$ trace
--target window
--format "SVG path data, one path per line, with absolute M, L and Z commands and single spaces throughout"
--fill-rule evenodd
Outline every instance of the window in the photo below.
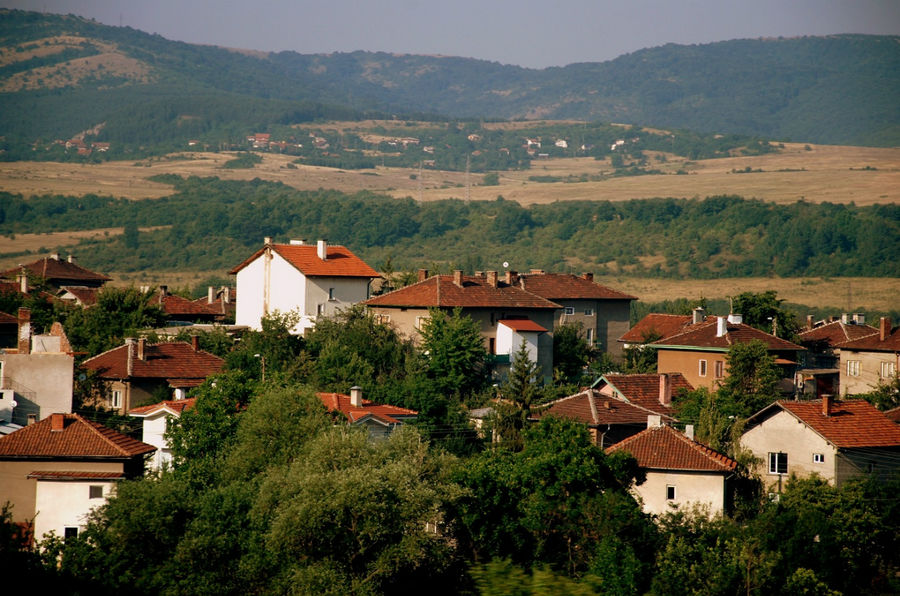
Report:
M 64 527 L 64 542 L 68 542 L 71 539 L 75 539 L 78 534 L 78 527 Z
M 89 485 L 89 499 L 103 498 L 103 485 Z
M 783 475 L 787 474 L 788 462 L 788 456 L 786 453 L 778 452 L 779 453 L 771 452 L 769 454 L 769 474 Z
M 666 488 L 666 499 L 670 501 L 671 501 L 675 500 L 676 496 L 676 487 L 673 485 L 667 485 Z
M 564 311 L 565 315 L 574 315 L 575 313 L 575 308 L 573 307 L 565 307 Z
M 715 378 L 720 378 L 724 377 L 724 361 L 715 361 Z
M 702 377 L 706 377 L 707 375 L 707 361 L 708 360 L 702 359 L 700 360 L 699 361 L 699 370 L 698 374 Z
M 120 408 L 122 405 L 122 390 L 112 390 L 111 406 L 114 408 Z
M 848 360 L 847 363 L 847 375 L 852 376 L 859 376 L 860 368 L 860 361 L 856 360 Z
M 593 345 L 593 329 L 589 327 L 586 331 L 586 340 L 589 345 Z
M 892 379 L 895 375 L 896 367 L 894 362 L 881 362 L 881 378 L 886 379 Z
M 386 324 L 390 323 L 391 317 L 389 314 L 375 314 L 374 319 L 377 324 Z
M 328 291 L 329 295 L 329 300 L 335 300 L 335 288 L 331 287 Z
M 825 457 L 823 453 L 814 453 L 813 456 L 813 462 L 819 464 L 823 464 L 825 461 Z
M 418 331 L 422 329 L 429 318 L 428 316 L 417 316 L 415 320 L 415 327 Z
M 587 316 L 593 316 L 594 313 L 592 308 L 586 308 L 584 311 L 584 315 Z
M 325 314 L 325 303 L 321 303 L 317 305 L 317 315 L 320 316 L 324 316 Z

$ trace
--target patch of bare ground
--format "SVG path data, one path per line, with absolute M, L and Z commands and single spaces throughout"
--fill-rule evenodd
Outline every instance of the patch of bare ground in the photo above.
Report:
M 30 251 L 33 252 L 74 251 L 77 244 L 83 239 L 115 237 L 124 233 L 124 228 L 120 227 L 64 232 L 51 232 L 39 234 L 19 234 L 8 236 L 0 236 L 0 255 Z M 6 269 L 25 261 L 29 262 L 46 255 L 7 257 L 0 256 L 0 269 Z M 161 229 L 165 229 L 172 226 L 153 226 L 138 228 L 142 232 L 146 232 Z
M 843 312 L 900 310 L 900 278 L 786 278 L 770 277 L 704 280 L 641 278 L 614 276 L 595 276 L 595 280 L 599 283 L 636 296 L 643 302 L 660 302 L 681 297 L 690 298 L 724 299 L 745 292 L 776 291 L 779 298 L 789 302 L 820 308 L 834 308 L 836 314 Z

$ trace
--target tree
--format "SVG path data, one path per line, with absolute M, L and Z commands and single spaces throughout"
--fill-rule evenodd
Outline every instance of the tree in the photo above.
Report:
M 422 341 L 421 346 L 425 359 L 428 376 L 435 385 L 438 392 L 464 399 L 478 393 L 486 386 L 488 377 L 488 357 L 480 331 L 476 323 L 467 315 L 463 315 L 459 307 L 450 314 L 435 308 L 429 310 L 429 316 L 421 330 Z
M 762 341 L 754 340 L 734 344 L 729 350 L 726 356 L 727 374 L 717 394 L 719 408 L 724 415 L 732 416 L 747 417 L 779 398 L 778 383 L 780 379 L 780 372 L 766 346 Z
M 541 379 L 540 370 L 536 363 L 531 361 L 525 340 L 513 356 L 508 376 L 501 388 L 501 400 L 494 405 L 495 412 L 490 422 L 491 430 L 497 433 L 505 447 L 518 451 L 522 449 L 523 432 L 528 423 L 532 405 L 537 402 L 541 394 Z
M 867 400 L 880 410 L 884 411 L 900 407 L 900 375 L 895 375 L 893 378 L 886 382 L 879 380 L 878 384 L 873 391 L 863 394 L 859 394 L 854 397 Z
M 744 292 L 732 298 L 732 312 L 741 314 L 744 323 L 778 337 L 790 339 L 796 336 L 800 326 L 795 315 L 782 307 L 783 300 L 777 298 L 777 293 L 773 289 L 760 293 Z
M 67 337 L 75 349 L 94 355 L 120 345 L 128 335 L 137 335 L 139 330 L 161 326 L 166 320 L 166 316 L 159 306 L 152 303 L 153 293 L 143 292 L 135 287 L 119 288 L 107 286 L 97 294 L 97 303 L 89 308 L 74 307 L 68 314 L 64 322 Z
M 592 348 L 585 339 L 583 335 L 583 325 L 579 323 L 569 323 L 558 326 L 553 332 L 553 363 L 560 379 L 564 381 L 576 381 L 583 375 L 584 369 L 592 356 Z

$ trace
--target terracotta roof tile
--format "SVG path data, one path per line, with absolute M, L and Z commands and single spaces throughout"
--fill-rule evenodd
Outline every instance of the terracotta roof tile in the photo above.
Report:
M 900 352 L 900 327 L 893 327 L 884 340 L 881 340 L 880 332 L 876 330 L 875 334 L 837 344 L 836 347 L 843 349 L 865 351 L 877 351 Z
M 141 417 L 148 416 L 161 411 L 169 411 L 175 414 L 179 415 L 185 411 L 192 408 L 195 404 L 197 398 L 190 398 L 181 400 L 167 400 L 154 404 L 134 408 L 129 411 L 129 415 Z
M 879 330 L 869 325 L 849 324 L 838 321 L 834 321 L 808 330 L 802 331 L 798 334 L 803 342 L 824 342 L 829 346 L 833 346 L 840 343 L 861 338 L 878 332 Z
M 342 413 L 351 422 L 356 422 L 369 414 L 385 422 L 394 424 L 399 423 L 405 418 L 410 418 L 418 415 L 417 411 L 390 405 L 376 404 L 363 398 L 361 407 L 356 407 L 351 404 L 349 395 L 344 394 L 319 392 L 315 393 L 329 411 Z
M 126 476 L 121 472 L 91 472 L 69 471 L 33 471 L 26 476 L 30 479 L 47 480 L 117 480 L 122 479 Z
M 200 316 L 205 316 L 211 318 L 220 316 L 221 312 L 211 307 L 204 302 L 198 302 L 184 298 L 174 294 L 167 294 L 158 296 L 157 303 L 164 312 L 170 317 L 187 316 L 193 317 Z
M 45 257 L 34 262 L 23 265 L 34 276 L 47 280 L 66 281 L 84 281 L 96 283 L 108 282 L 111 278 L 99 273 L 93 272 L 74 263 L 50 257 Z M 3 277 L 14 277 L 21 271 L 22 267 L 16 267 L 0 273 Z
M 660 415 L 664 421 L 674 419 L 658 409 L 653 410 L 613 397 L 604 396 L 597 390 L 587 389 L 579 393 L 557 400 L 544 409 L 535 412 L 535 418 L 551 415 L 572 419 L 590 425 L 625 424 L 646 424 L 649 415 Z M 593 400 L 593 409 L 591 404 Z
M 620 397 L 631 403 L 653 411 L 670 415 L 674 415 L 674 408 L 670 405 L 663 405 L 660 401 L 660 374 L 609 374 L 603 376 L 598 382 L 606 381 L 616 392 Z M 694 389 L 681 373 L 669 373 L 670 390 L 673 397 L 683 390 L 690 391 Z
M 656 346 L 675 347 L 684 346 L 728 349 L 733 345 L 739 343 L 747 343 L 754 340 L 762 341 L 771 350 L 804 350 L 803 347 L 786 340 L 781 339 L 742 323 L 726 323 L 726 333 L 720 337 L 716 335 L 718 322 L 714 316 L 706 321 L 695 325 L 691 325 L 681 332 L 661 339 L 650 344 Z
M 194 351 L 190 344 L 183 342 L 171 342 L 145 345 L 145 356 L 143 360 L 137 358 L 138 345 L 134 346 L 133 370 L 130 378 L 175 379 L 187 379 L 202 380 L 220 371 L 224 363 L 223 359 L 202 350 Z M 84 361 L 83 365 L 90 370 L 95 370 L 103 379 L 122 379 L 129 378 L 127 371 L 128 345 L 126 344 Z
M 499 281 L 496 287 L 491 286 L 486 278 L 474 276 L 462 276 L 462 286 L 455 285 L 453 276 L 435 275 L 423 281 L 368 300 L 363 303 L 369 306 L 411 307 L 425 308 L 434 307 L 452 308 L 456 307 L 485 308 L 559 309 L 561 306 L 537 295 Z
M 737 462 L 718 452 L 702 444 L 690 439 L 682 433 L 666 425 L 649 428 L 606 449 L 607 453 L 626 451 L 634 456 L 640 467 L 648 469 L 719 472 L 724 473 L 733 471 L 737 467 Z
M 79 286 L 65 286 L 59 291 L 58 296 L 62 296 L 67 292 L 73 296 L 77 301 L 83 305 L 88 306 L 96 304 L 99 291 L 99 288 L 91 288 Z
M 545 332 L 549 330 L 534 322 L 527 319 L 504 319 L 496 321 L 498 324 L 502 324 L 507 327 L 516 331 Z
M 898 407 L 885 411 L 884 413 L 887 418 L 893 422 L 900 424 L 900 407 Z
M 639 344 L 647 343 L 647 338 L 662 338 L 679 333 L 692 322 L 692 315 L 679 315 L 656 313 L 650 313 L 640 320 L 617 341 Z
M 550 300 L 578 299 L 611 300 L 637 300 L 637 297 L 603 286 L 583 277 L 570 274 L 550 273 L 531 273 L 527 274 L 520 274 L 519 278 L 522 288 L 528 291 Z
M 833 401 L 829 416 L 824 415 L 822 401 L 790 401 L 782 400 L 772 404 L 750 418 L 750 423 L 778 408 L 785 410 L 803 422 L 815 432 L 839 448 L 880 447 L 900 447 L 900 426 L 890 420 L 867 401 L 861 400 Z
M 68 458 L 110 458 L 114 459 L 129 458 L 155 451 L 156 448 L 75 414 L 53 414 L 47 418 L 0 438 L 0 458 L 7 459 Z M 52 430 L 52 424 L 62 416 L 62 430 Z
M 323 277 L 353 277 L 374 278 L 381 277 L 378 273 L 346 247 L 338 245 L 327 245 L 326 260 L 318 258 L 317 245 L 308 245 L 272 244 L 272 250 L 278 254 L 305 275 Z M 255 260 L 266 250 L 264 246 L 229 272 L 235 274 Z

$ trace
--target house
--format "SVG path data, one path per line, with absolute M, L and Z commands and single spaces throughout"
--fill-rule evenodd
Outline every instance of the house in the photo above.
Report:
M 693 428 L 689 425 L 683 434 L 670 426 L 661 424 L 658 417 L 651 417 L 645 430 L 626 439 L 606 449 L 606 453 L 628 452 L 636 459 L 639 466 L 646 474 L 646 480 L 632 489 L 641 502 L 645 513 L 659 515 L 678 509 L 683 510 L 701 506 L 711 517 L 724 513 L 727 500 L 727 481 L 737 468 L 737 462 L 693 439 Z
M 339 419 L 353 426 L 358 426 L 367 429 L 370 438 L 377 439 L 385 438 L 397 427 L 407 422 L 414 421 L 418 415 L 416 411 L 391 405 L 377 404 L 362 398 L 362 388 L 355 386 L 350 388 L 350 395 L 335 393 L 328 393 L 320 392 L 316 394 L 328 411 L 335 415 Z
M 171 323 L 177 322 L 193 324 L 200 323 L 210 323 L 225 318 L 219 311 L 206 304 L 169 293 L 167 285 L 160 285 L 158 291 L 157 304 L 166 315 Z
M 583 327 L 586 339 L 590 345 L 595 346 L 615 357 L 622 357 L 622 349 L 616 340 L 628 329 L 630 317 L 630 305 L 637 297 L 594 283 L 592 273 L 585 273 L 579 276 L 570 274 L 548 273 L 534 268 L 529 274 L 506 273 L 506 281 L 513 284 L 517 282 L 522 289 L 561 305 L 562 309 L 557 312 L 554 319 L 554 327 L 569 323 L 580 323 Z
M 726 317 L 708 318 L 702 322 L 685 327 L 681 332 L 663 338 L 649 344 L 657 349 L 658 359 L 658 372 L 681 372 L 692 386 L 715 390 L 720 382 L 727 376 L 726 357 L 731 347 L 738 343 L 746 343 L 756 340 L 765 344 L 770 354 L 775 357 L 775 362 L 782 370 L 782 392 L 793 393 L 794 375 L 799 366 L 800 357 L 804 351 L 803 347 L 742 323 L 741 315 L 733 314 Z
M 685 391 L 691 391 L 694 389 L 681 373 L 662 373 L 658 374 L 607 374 L 602 376 L 591 385 L 602 395 L 617 398 L 665 416 L 674 417 L 675 413 L 672 403 L 673 396 Z
M 874 473 L 882 476 L 895 475 L 900 471 L 900 427 L 864 400 L 836 401 L 827 396 L 820 400 L 804 401 L 776 401 L 749 418 L 740 441 L 741 447 L 752 452 L 759 462 L 757 470 L 772 493 L 781 492 L 784 480 L 791 474 L 804 477 L 816 474 L 836 486 L 859 474 Z
M 70 254 L 67 260 L 62 260 L 57 252 L 34 262 L 1 272 L 0 276 L 10 279 L 17 277 L 19 273 L 23 271 L 33 278 L 38 279 L 57 289 L 67 286 L 78 286 L 90 288 L 97 288 L 103 286 L 110 278 L 77 265 L 75 257 Z
M 240 297 L 236 306 L 236 324 L 260 330 L 262 318 L 277 311 L 284 313 L 296 311 L 301 317 L 294 331 L 301 333 L 314 326 L 317 318 L 330 316 L 368 298 L 371 280 L 380 277 L 378 273 L 346 247 L 328 244 L 325 240 L 320 240 L 314 245 L 308 245 L 302 240 L 293 240 L 288 244 L 274 244 L 267 236 L 264 246 L 229 272 L 236 276 L 237 291 Z
M 223 359 L 199 349 L 198 336 L 192 336 L 191 343 L 175 342 L 148 344 L 144 338 L 126 338 L 125 344 L 86 360 L 81 365 L 86 369 L 95 372 L 104 385 L 105 391 L 96 398 L 100 405 L 124 414 L 139 406 L 158 401 L 160 394 L 173 395 L 177 398 L 184 398 L 188 389 L 201 385 L 210 376 L 219 372 L 224 364 Z
M 454 271 L 453 275 L 429 275 L 427 270 L 421 269 L 418 273 L 418 283 L 370 299 L 364 302 L 380 321 L 393 324 L 404 335 L 418 341 L 420 329 L 430 315 L 429 309 L 436 308 L 448 313 L 458 308 L 473 320 L 480 329 L 488 353 L 493 355 L 500 365 L 507 365 L 511 356 L 520 348 L 522 338 L 533 344 L 528 350 L 548 378 L 552 373 L 552 337 L 547 331 L 553 329 L 554 313 L 561 305 L 523 289 L 516 284 L 500 279 L 496 271 L 480 272 L 473 276 L 464 276 L 461 270 Z
M 844 313 L 841 318 L 815 323 L 811 316 L 807 317 L 807 327 L 798 333 L 800 343 L 807 351 L 805 368 L 800 371 L 804 395 L 819 398 L 827 394 L 834 395 L 840 393 L 840 350 L 836 347 L 841 343 L 877 333 L 878 329 L 866 324 L 864 314 L 856 313 L 851 317 Z
M 84 528 L 86 515 L 94 508 L 103 504 L 120 480 L 140 477 L 144 471 L 144 458 L 156 449 L 152 446 L 141 442 L 75 414 L 53 413 L 49 417 L 0 438 L 0 502 L 12 502 L 13 521 L 21 523 L 34 519 L 34 536 L 39 539 L 51 531 L 64 538 L 74 537 Z
M 184 411 L 193 408 L 197 398 L 189 398 L 176 400 L 168 400 L 153 404 L 132 409 L 128 412 L 130 416 L 142 419 L 142 441 L 155 447 L 156 451 L 148 463 L 151 470 L 158 471 L 171 464 L 172 456 L 168 440 L 165 437 L 168 421 L 172 418 L 179 418 Z
M 860 338 L 846 341 L 835 345 L 840 351 L 840 390 L 842 395 L 850 395 L 869 392 L 876 388 L 879 383 L 888 383 L 896 377 L 900 360 L 900 327 L 892 327 L 890 317 L 881 317 L 878 330 L 874 333 Z
M 235 316 L 237 295 L 236 288 L 228 286 L 222 286 L 217 289 L 209 285 L 207 297 L 194 300 L 195 303 L 203 304 L 219 313 L 222 320 L 227 321 L 233 321 Z
M 59 300 L 75 304 L 82 307 L 91 306 L 97 303 L 98 295 L 101 288 L 91 288 L 80 286 L 65 286 L 57 291 L 56 296 Z
M 693 315 L 681 315 L 658 313 L 650 313 L 646 315 L 625 333 L 617 339 L 622 344 L 624 349 L 644 346 L 652 342 L 678 333 L 691 324 L 696 324 L 705 321 L 705 314 L 702 308 L 696 308 Z
M 20 307 L 17 320 L 18 334 L 17 347 L 0 349 L 0 395 L 11 411 L 9 422 L 23 426 L 43 419 L 53 413 L 69 413 L 72 409 L 74 356 L 61 324 L 57 322 L 52 325 L 50 333 L 43 335 L 32 335 L 30 315 L 30 309 Z
M 567 140 L 563 139 L 559 139 L 555 141 L 554 145 L 558 148 L 566 149 L 568 148 L 568 144 Z

